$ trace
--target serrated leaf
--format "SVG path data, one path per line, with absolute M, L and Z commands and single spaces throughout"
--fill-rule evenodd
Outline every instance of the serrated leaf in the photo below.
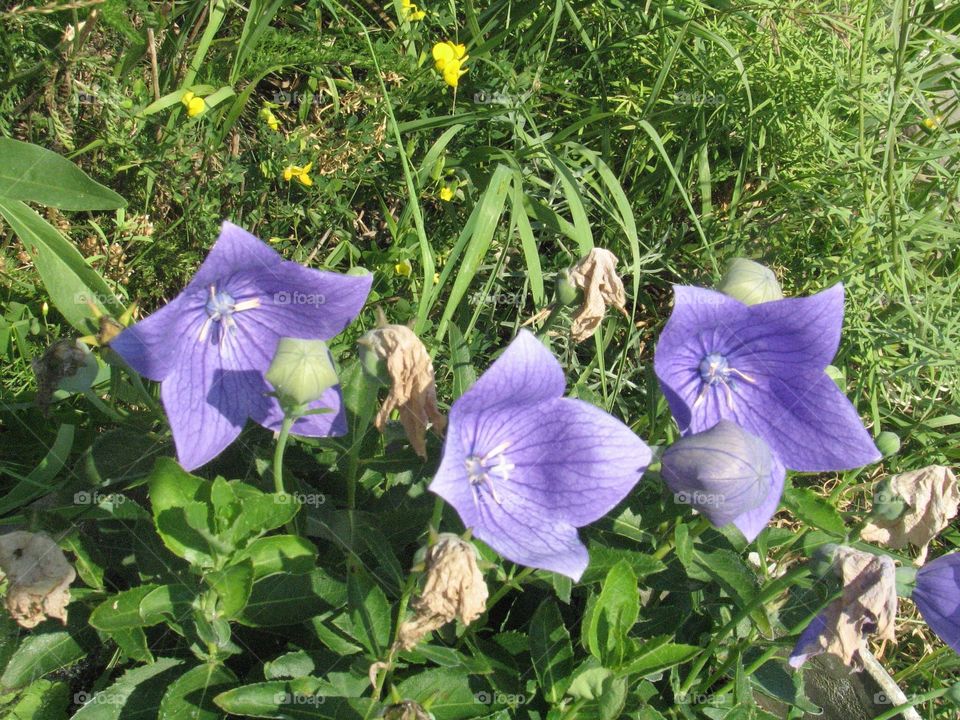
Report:
M 301 574 L 310 572 L 314 567 L 318 551 L 311 542 L 303 537 L 291 535 L 274 535 L 255 539 L 235 556 L 237 562 L 249 559 L 253 567 L 255 580 L 280 572 L 291 574 Z
M 168 686 L 182 671 L 183 660 L 172 658 L 158 658 L 155 662 L 128 670 L 110 686 L 92 696 L 82 691 L 78 694 L 78 700 L 83 702 L 83 706 L 72 716 L 71 720 L 146 720 L 156 718 L 161 699 Z
M 622 662 L 627 648 L 627 634 L 636 622 L 639 614 L 639 596 L 636 577 L 629 563 L 623 559 L 612 568 L 604 581 L 601 592 L 591 615 L 588 637 L 589 648 L 592 655 L 600 660 L 605 666 L 616 667 Z
M 570 683 L 574 657 L 570 637 L 555 602 L 548 598 L 539 607 L 532 617 L 530 625 L 530 653 L 533 666 L 546 700 L 552 704 L 559 702 Z
M 145 625 L 140 612 L 140 607 L 144 598 L 160 586 L 153 584 L 149 584 L 136 587 L 119 593 L 104 600 L 92 611 L 89 622 L 92 626 L 102 631 L 111 631 L 127 628 L 140 627 Z
M 836 536 L 845 537 L 848 532 L 842 518 L 836 509 L 811 490 L 807 488 L 790 487 L 785 490 L 783 500 L 786 507 L 799 519 L 807 524 Z
M 672 638 L 669 634 L 646 640 L 633 651 L 627 664 L 621 669 L 620 674 L 634 676 L 644 676 L 653 674 L 687 661 L 693 657 L 699 652 L 700 648 L 691 645 L 669 642 Z
M 157 720 L 219 720 L 225 716 L 213 702 L 213 698 L 236 684 L 237 680 L 232 671 L 222 665 L 215 666 L 204 664 L 190 669 L 169 686 L 161 701 Z

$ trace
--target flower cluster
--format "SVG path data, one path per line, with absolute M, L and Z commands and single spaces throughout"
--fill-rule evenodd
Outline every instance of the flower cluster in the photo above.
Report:
M 468 71 L 463 66 L 468 58 L 465 45 L 446 41 L 435 43 L 432 52 L 436 70 L 441 73 L 446 83 L 455 89 L 459 84 L 459 78 Z

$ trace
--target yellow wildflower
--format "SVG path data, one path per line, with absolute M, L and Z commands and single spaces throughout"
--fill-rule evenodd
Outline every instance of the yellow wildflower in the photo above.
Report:
M 312 178 L 308 175 L 313 163 L 309 163 L 304 166 L 288 165 L 283 174 L 284 179 L 288 182 L 295 178 L 304 186 L 311 186 L 313 183 Z
M 404 277 L 410 277 L 412 273 L 412 263 L 408 260 L 403 260 L 394 265 L 395 273 Z
M 435 67 L 443 76 L 448 85 L 457 88 L 460 77 L 467 71 L 462 67 L 468 58 L 465 45 L 444 41 L 434 45 L 432 53 L 435 63 Z
M 275 131 L 279 131 L 279 121 L 268 106 L 260 110 L 260 116 L 266 123 L 271 130 Z
M 442 201 L 447 202 L 451 201 L 454 197 L 454 191 L 449 186 L 445 186 L 439 190 L 439 196 Z
M 187 113 L 190 118 L 200 114 L 206 110 L 206 104 L 203 98 L 196 96 L 192 91 L 188 91 L 182 96 L 181 101 L 187 109 Z
M 402 0 L 402 6 L 404 18 L 409 21 L 421 21 L 426 15 L 425 11 L 419 10 L 416 4 L 409 0 Z
M 943 118 L 939 115 L 935 115 L 937 116 L 925 118 L 922 122 L 925 128 L 929 130 L 933 130 L 940 126 Z

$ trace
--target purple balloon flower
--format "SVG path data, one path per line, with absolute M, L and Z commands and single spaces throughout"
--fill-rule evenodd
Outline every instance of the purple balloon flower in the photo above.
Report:
M 161 383 L 161 396 L 171 427 L 179 461 L 188 470 L 201 466 L 219 454 L 237 437 L 248 417 L 270 429 L 279 430 L 284 415 L 264 378 L 281 336 L 325 340 L 339 333 L 360 311 L 369 292 L 373 276 L 348 276 L 310 269 L 286 260 L 250 233 L 225 221 L 218 239 L 191 282 L 172 302 L 124 331 L 111 342 L 111 347 L 137 372 Z M 292 433 L 308 436 L 342 435 L 347 431 L 338 385 L 327 390 L 310 408 L 328 408 L 333 412 L 303 416 L 292 426 Z
M 626 426 L 599 408 L 579 400 L 564 398 L 565 378 L 559 362 L 534 335 L 524 330 L 471 388 L 452 405 L 443 457 L 430 489 L 456 508 L 465 526 L 500 554 L 516 563 L 557 572 L 578 580 L 588 564 L 588 554 L 577 533 L 577 529 L 600 518 L 620 502 L 640 478 L 650 461 L 650 448 Z
M 960 552 L 939 557 L 927 563 L 917 571 L 912 597 L 924 619 L 937 635 L 956 652 L 960 654 Z
M 753 540 L 765 526 L 776 509 L 785 478 L 785 469 L 763 441 L 729 420 L 721 419 L 715 426 L 703 432 L 686 435 L 669 447 L 662 455 L 661 475 L 678 502 L 690 504 L 717 526 L 734 523 L 749 541 Z
M 810 297 L 784 299 L 748 306 L 721 293 L 697 287 L 675 286 L 675 307 L 655 349 L 655 371 L 673 415 L 684 434 L 703 432 L 727 418 L 766 442 L 784 467 L 800 471 L 826 471 L 856 468 L 880 459 L 879 453 L 849 400 L 824 371 L 838 349 L 843 316 L 843 287 L 839 284 Z M 783 489 L 784 473 L 778 473 L 771 491 L 775 499 L 764 522 L 774 513 Z

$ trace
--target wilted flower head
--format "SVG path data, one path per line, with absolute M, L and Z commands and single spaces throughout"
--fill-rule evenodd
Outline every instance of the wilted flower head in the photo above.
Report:
M 477 619 L 485 610 L 488 591 L 478 564 L 476 551 L 473 545 L 450 533 L 443 533 L 427 549 L 425 560 L 426 579 L 421 595 L 410 604 L 415 614 L 400 625 L 397 644 L 400 649 L 409 650 L 416 646 L 424 636 L 456 618 L 466 626 Z
M 914 564 L 923 565 L 930 541 L 949 525 L 951 519 L 957 515 L 960 498 L 956 478 L 950 468 L 934 465 L 922 469 L 899 474 L 891 478 L 884 491 L 877 496 L 875 504 L 894 502 L 904 508 L 902 513 L 893 517 L 885 518 L 876 515 L 861 531 L 861 538 L 867 541 L 881 543 L 897 550 L 911 543 L 921 550 Z
M 214 458 L 238 436 L 248 417 L 268 428 L 279 431 L 284 415 L 265 378 L 282 335 L 310 339 L 328 339 L 340 332 L 360 311 L 371 286 L 372 275 L 354 276 L 309 269 L 284 259 L 260 240 L 235 225 L 225 221 L 219 237 L 198 272 L 178 297 L 144 320 L 124 330 L 110 345 L 137 372 L 161 383 L 161 397 L 168 416 L 180 464 L 190 471 Z M 310 408 L 326 408 L 332 412 L 303 416 L 292 426 L 292 433 L 307 436 L 328 436 L 347 432 L 338 385 L 327 390 Z
M 917 571 L 912 598 L 924 619 L 937 635 L 956 652 L 960 654 L 960 553 L 952 553 L 932 560 Z
M 571 338 L 577 343 L 589 338 L 595 333 L 604 316 L 607 306 L 615 307 L 628 317 L 625 307 L 626 297 L 622 281 L 616 272 L 618 259 L 611 251 L 600 248 L 594 248 L 570 269 L 567 277 L 570 284 L 582 293 L 582 304 L 574 315 L 571 330 Z
M 389 392 L 375 419 L 376 426 L 382 433 L 392 412 L 398 409 L 400 419 L 411 445 L 420 457 L 426 458 L 425 432 L 428 427 L 432 427 L 441 436 L 447 420 L 437 409 L 434 370 L 429 354 L 421 341 L 410 328 L 400 325 L 384 325 L 365 334 L 358 342 L 361 347 L 361 353 L 372 353 L 375 359 L 382 361 L 389 377 Z
M 731 421 L 721 419 L 712 429 L 681 438 L 663 453 L 661 472 L 664 480 L 678 501 L 692 505 L 717 527 L 733 522 L 751 542 L 763 528 L 775 510 L 783 490 L 785 471 L 761 439 L 747 432 Z
M 75 392 L 84 392 L 91 387 L 99 371 L 99 367 L 96 359 L 87 346 L 78 340 L 62 339 L 55 342 L 39 357 L 32 360 L 31 365 L 37 379 L 38 391 L 34 402 L 46 413 L 54 392 L 59 389 Z
M 780 285 L 772 271 L 760 263 L 744 258 L 737 258 L 732 260 L 717 287 L 719 291 L 747 305 L 752 305 L 782 299 L 783 295 Z
M 826 652 L 840 657 L 844 663 L 856 669 L 862 668 L 861 651 L 867 636 L 872 634 L 883 640 L 895 641 L 894 624 L 897 610 L 896 569 L 890 557 L 875 555 L 839 545 L 834 554 L 834 564 L 843 581 L 842 596 L 830 604 L 802 633 L 790 657 L 789 664 L 795 668 L 799 667 L 810 657 Z
M 6 605 L 11 615 L 22 627 L 33 628 L 47 618 L 55 618 L 66 624 L 67 618 L 67 606 L 70 600 L 69 586 L 77 575 L 56 543 L 44 534 L 16 531 L 0 536 L 0 569 L 7 579 Z
M 599 408 L 582 401 L 563 397 L 565 382 L 560 363 L 535 336 L 524 329 L 477 382 L 452 405 L 442 462 L 429 488 L 456 508 L 465 526 L 504 557 L 524 565 L 554 571 L 578 580 L 588 564 L 588 552 L 577 536 L 577 528 L 597 520 L 618 504 L 638 481 L 650 460 L 650 449 L 629 428 Z
M 843 287 L 839 285 L 806 298 L 790 298 L 748 306 L 719 292 L 695 287 L 674 286 L 675 306 L 655 351 L 655 370 L 674 417 L 683 433 L 700 432 L 713 426 L 722 418 L 732 420 L 749 432 L 763 439 L 786 468 L 803 471 L 826 471 L 857 468 L 880 458 L 854 407 L 824 371 L 838 348 L 843 315 Z

